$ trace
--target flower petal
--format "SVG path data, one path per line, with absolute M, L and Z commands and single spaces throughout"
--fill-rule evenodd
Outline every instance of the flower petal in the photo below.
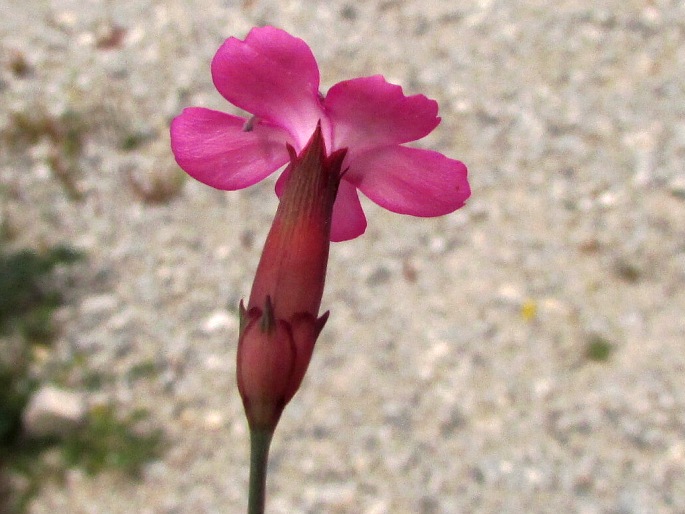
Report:
M 226 40 L 216 53 L 211 65 L 213 80 L 218 91 L 231 103 L 257 116 L 288 130 L 295 139 L 295 146 L 298 151 L 302 149 L 313 133 L 317 122 L 323 115 L 319 94 L 319 71 L 313 54 L 306 43 L 282 30 L 269 26 L 252 29 L 244 41 L 232 37 Z
M 399 144 L 419 139 L 430 133 L 439 123 L 437 102 L 422 95 L 405 96 L 400 86 L 388 83 L 381 75 L 358 78 L 341 82 L 333 86 L 328 92 L 324 101 L 327 113 L 333 126 L 334 149 L 348 147 L 352 153 L 371 147 Z
M 365 216 L 355 186 L 343 179 L 340 183 L 335 203 L 334 202 L 331 232 L 331 241 L 338 242 L 353 239 L 361 235 L 365 232 L 367 224 Z
M 242 189 L 260 181 L 289 161 L 286 146 L 288 134 L 280 128 L 261 122 L 256 123 L 249 131 L 244 130 L 246 119 L 205 108 L 187 108 L 171 123 L 171 146 L 177 162 L 181 168 L 194 178 L 217 189 L 228 190 Z
M 368 197 L 380 206 L 397 213 L 428 217 L 447 214 L 461 207 L 470 195 L 470 188 L 467 178 L 467 168 L 462 162 L 448 158 L 438 152 L 401 146 L 391 146 L 379 149 L 374 149 L 358 155 L 349 163 L 349 170 L 345 177 L 353 183 Z
M 286 183 L 291 171 L 291 166 L 287 166 L 279 176 L 276 182 L 275 186 L 275 190 L 276 194 L 279 199 L 282 195 L 285 188 Z

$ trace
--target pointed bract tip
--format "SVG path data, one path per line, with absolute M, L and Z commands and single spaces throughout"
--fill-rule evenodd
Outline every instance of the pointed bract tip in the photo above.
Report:
M 247 310 L 244 305 L 244 301 L 242 298 L 239 303 L 239 338 L 243 334 L 245 327 L 248 322 L 248 314 Z
M 321 315 L 317 320 L 316 322 L 317 330 L 317 337 L 323 329 L 326 324 L 330 314 L 330 311 L 327 311 Z

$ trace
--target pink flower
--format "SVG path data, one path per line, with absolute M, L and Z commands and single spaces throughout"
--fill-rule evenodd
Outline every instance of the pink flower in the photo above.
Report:
M 253 28 L 244 41 L 231 37 L 218 49 L 211 66 L 214 85 L 228 101 L 254 116 L 248 119 L 204 108 L 186 108 L 173 122 L 171 128 L 172 148 L 178 164 L 189 174 L 201 182 L 219 189 L 234 190 L 252 186 L 289 162 L 288 144 L 300 153 L 320 123 L 326 148 L 329 154 L 341 149 L 348 149 L 343 165 L 344 173 L 334 206 L 330 240 L 339 241 L 355 238 L 365 231 L 366 221 L 359 199 L 357 189 L 377 204 L 394 212 L 424 217 L 444 215 L 461 207 L 470 194 L 466 165 L 434 151 L 407 147 L 402 144 L 426 137 L 439 123 L 437 102 L 422 95 L 405 96 L 400 86 L 390 84 L 380 75 L 342 81 L 330 88 L 325 98 L 319 92 L 319 70 L 312 52 L 304 41 L 274 27 Z M 276 192 L 281 194 L 286 173 L 277 181 Z

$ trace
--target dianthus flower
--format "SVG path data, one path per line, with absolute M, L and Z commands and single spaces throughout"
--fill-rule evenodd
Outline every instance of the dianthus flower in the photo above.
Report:
M 273 27 L 254 28 L 243 41 L 230 37 L 219 49 L 211 64 L 214 86 L 230 102 L 252 115 L 246 118 L 203 108 L 187 108 L 171 122 L 172 149 L 179 165 L 197 180 L 219 189 L 234 190 L 251 186 L 287 164 L 276 184 L 279 204 L 262 252 L 247 306 L 241 300 L 236 379 L 250 429 L 251 446 L 248 513 L 264 514 L 268 453 L 271 439 L 283 411 L 302 383 L 318 338 L 329 314 L 319 315 L 326 274 L 330 242 L 355 238 L 365 231 L 366 225 L 357 190 L 390 211 L 419 216 L 444 215 L 462 206 L 470 194 L 465 165 L 433 151 L 402 146 L 428 135 L 439 123 L 437 103 L 422 95 L 405 96 L 401 88 L 376 75 L 343 81 L 330 88 L 326 96 L 319 93 L 319 70 L 310 48 L 303 41 Z
M 434 151 L 403 146 L 428 135 L 439 123 L 437 102 L 422 95 L 405 96 L 400 86 L 390 84 L 380 75 L 345 80 L 332 86 L 324 97 L 319 91 L 320 80 L 318 67 L 312 51 L 305 42 L 279 29 L 269 26 L 252 29 L 244 41 L 231 37 L 218 50 L 211 64 L 212 78 L 217 89 L 230 103 L 253 115 L 246 118 L 200 107 L 187 108 L 173 121 L 171 129 L 172 147 L 177 162 L 189 175 L 210 186 L 224 190 L 238 190 L 257 183 L 291 161 L 288 146 L 299 156 L 319 125 L 327 153 L 331 155 L 339 150 L 347 150 L 341 168 L 343 172 L 334 204 L 330 237 L 333 242 L 356 238 L 365 231 L 366 223 L 357 190 L 382 207 L 397 213 L 428 217 L 447 214 L 461 207 L 470 194 L 465 164 Z M 276 183 L 276 191 L 280 198 L 289 172 L 287 168 Z

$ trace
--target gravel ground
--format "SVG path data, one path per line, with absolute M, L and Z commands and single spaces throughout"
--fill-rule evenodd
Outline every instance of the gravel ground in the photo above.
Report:
M 60 360 L 83 354 L 90 369 L 110 377 L 100 391 L 123 411 L 148 408 L 151 426 L 163 428 L 171 445 L 160 461 L 149 464 L 138 483 L 109 473 L 93 477 L 71 470 L 64 484 L 48 484 L 30 505 L 30 513 L 193 513 L 244 512 L 248 471 L 247 434 L 234 374 L 238 300 L 247 294 L 276 203 L 272 181 L 245 191 L 225 193 L 188 180 L 179 195 L 157 204 L 144 201 L 140 190 L 179 179 L 168 145 L 167 124 L 185 105 L 230 109 L 211 85 L 209 62 L 224 37 L 245 35 L 252 25 L 275 24 L 307 40 L 318 58 L 325 88 L 344 78 L 380 73 L 412 93 L 422 92 L 440 101 L 443 123 L 422 143 L 468 164 L 474 195 L 464 209 L 442 219 L 415 219 L 385 212 L 367 202 L 369 229 L 362 238 L 333 246 L 323 307 L 332 311 L 301 391 L 286 410 L 273 442 L 268 506 L 271 513 L 685 513 L 685 174 L 685 6 L 677 0 L 540 1 L 288 1 L 262 0 L 186 2 L 179 0 L 68 1 L 6 0 L 0 8 L 0 130 L 10 134 L 18 112 L 57 117 L 72 111 L 85 125 L 84 147 L 70 188 L 83 197 L 73 201 L 47 165 L 54 145 L 44 137 L 24 151 L 1 146 L 2 216 L 15 228 L 17 246 L 70 242 L 89 254 L 72 280 L 67 305 L 58 312 L 61 333 L 52 358 Z M 589 342 L 608 341 L 613 350 L 606 362 L 586 358 Z M 137 378 L 131 371 L 152 362 L 157 373 Z M 127 138 L 143 140 L 134 151 L 124 149 Z

